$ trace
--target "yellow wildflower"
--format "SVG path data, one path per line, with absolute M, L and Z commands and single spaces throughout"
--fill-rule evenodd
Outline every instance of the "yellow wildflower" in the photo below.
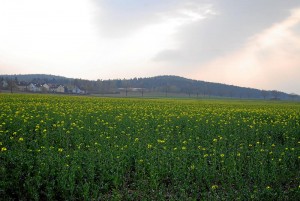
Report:
M 214 190 L 218 188 L 218 185 L 212 185 L 211 189 Z

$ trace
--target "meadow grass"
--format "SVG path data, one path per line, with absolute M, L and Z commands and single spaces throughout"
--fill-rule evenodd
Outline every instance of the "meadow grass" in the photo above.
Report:
M 300 196 L 300 103 L 284 102 L 212 100 L 108 98 L 66 96 L 15 94 L 0 94 L 0 197 L 7 200 L 209 200 L 297 200 Z

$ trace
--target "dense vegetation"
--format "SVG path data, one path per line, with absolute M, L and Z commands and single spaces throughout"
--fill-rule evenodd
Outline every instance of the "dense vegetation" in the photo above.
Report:
M 194 100 L 136 99 L 76 97 L 41 95 L 0 94 L 0 197 L 5 200 L 130 200 L 250 200 L 297 200 L 300 196 L 300 103 L 279 102 Z
M 33 74 L 31 75 L 0 75 L 0 81 L 5 80 L 17 90 L 16 84 L 19 83 L 23 84 L 33 82 L 31 83 L 42 84 L 46 83 L 50 84 L 63 85 L 67 88 L 71 88 L 76 86 L 83 90 L 93 94 L 120 94 L 124 95 L 125 92 L 136 91 L 141 96 L 156 93 L 162 93 L 166 96 L 173 94 L 184 94 L 188 97 L 224 97 L 244 99 L 271 99 L 294 100 L 300 100 L 300 96 L 293 94 L 288 94 L 274 90 L 271 91 L 254 89 L 223 84 L 188 79 L 176 76 L 160 76 L 145 78 L 121 79 L 99 80 L 95 81 L 79 79 L 73 79 L 60 76 Z M 8 85 L 5 89 L 11 89 Z

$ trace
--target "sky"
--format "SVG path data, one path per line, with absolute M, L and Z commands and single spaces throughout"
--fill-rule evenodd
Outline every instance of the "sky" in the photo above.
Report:
M 193 79 L 229 84 L 260 89 L 275 90 L 300 94 L 300 0 L 140 0 L 0 0 L 0 74 L 50 74 L 76 78 L 95 80 L 100 79 L 117 79 L 163 75 L 175 75 Z

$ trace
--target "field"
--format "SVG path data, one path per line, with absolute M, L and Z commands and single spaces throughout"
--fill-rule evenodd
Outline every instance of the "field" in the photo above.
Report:
M 6 200 L 299 200 L 300 193 L 300 104 L 288 102 L 241 101 L 235 100 L 150 99 L 77 97 L 73 96 L 0 94 L 0 198 Z

